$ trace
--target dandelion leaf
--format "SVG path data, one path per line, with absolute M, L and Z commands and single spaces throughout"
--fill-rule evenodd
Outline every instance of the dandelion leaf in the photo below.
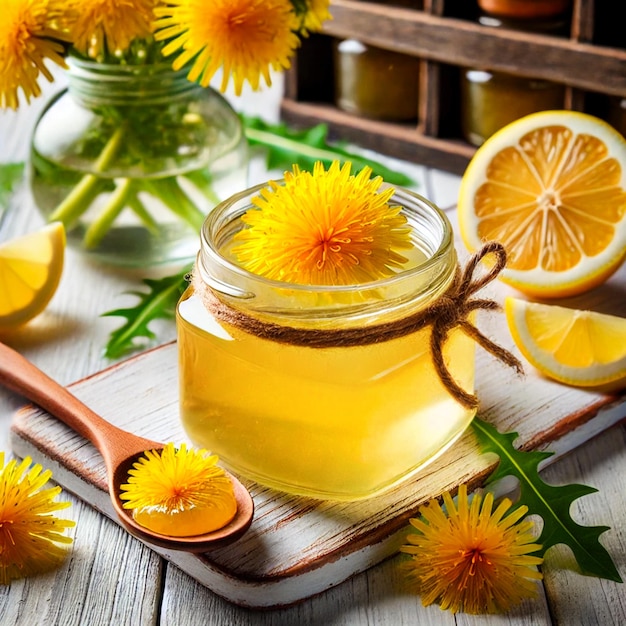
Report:
M 515 506 L 527 505 L 530 514 L 539 515 L 543 521 L 543 530 L 537 542 L 542 545 L 542 555 L 551 547 L 562 543 L 570 547 L 579 566 L 584 573 L 619 582 L 623 582 L 610 555 L 598 540 L 599 536 L 610 528 L 605 526 L 583 526 L 575 522 L 570 515 L 570 507 L 574 500 L 597 491 L 593 487 L 577 484 L 555 486 L 545 483 L 539 475 L 538 470 L 539 463 L 554 454 L 550 452 L 530 451 L 521 451 L 514 448 L 513 443 L 518 436 L 517 432 L 501 433 L 493 426 L 475 417 L 473 424 L 473 428 L 479 440 L 482 451 L 495 453 L 501 459 L 496 469 L 488 478 L 487 483 L 492 483 L 506 476 L 512 475 L 518 479 L 520 484 L 520 496 Z
M 356 173 L 367 166 L 371 167 L 374 176 L 381 176 L 388 184 L 403 186 L 412 186 L 416 183 L 411 177 L 347 150 L 340 143 L 331 145 L 328 141 L 328 127 L 324 123 L 302 130 L 291 129 L 284 123 L 270 124 L 258 117 L 242 116 L 244 129 L 249 145 L 266 148 L 266 164 L 268 169 L 291 170 L 295 163 L 305 170 L 312 170 L 315 162 L 320 161 L 327 167 L 334 161 L 350 161 L 353 167 L 351 172 Z
M 138 304 L 134 307 L 111 310 L 102 314 L 104 316 L 117 316 L 126 318 L 126 322 L 119 328 L 111 333 L 105 348 L 105 356 L 111 359 L 119 358 L 144 347 L 137 339 L 144 338 L 148 340 L 155 340 L 155 333 L 149 328 L 149 324 L 156 319 L 173 319 L 177 302 L 187 286 L 186 276 L 190 268 L 182 272 L 156 280 L 146 278 L 142 282 L 148 287 L 148 291 L 136 291 L 131 293 L 139 298 Z

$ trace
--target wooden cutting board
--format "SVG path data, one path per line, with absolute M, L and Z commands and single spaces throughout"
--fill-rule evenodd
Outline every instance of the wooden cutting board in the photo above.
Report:
M 354 503 L 322 501 L 286 495 L 244 480 L 255 499 L 255 518 L 249 531 L 237 543 L 201 556 L 161 550 L 157 552 L 214 592 L 237 605 L 259 608 L 286 606 L 326 590 L 394 554 L 403 541 L 409 518 L 415 516 L 420 504 L 465 482 L 477 487 L 495 467 L 495 456 L 481 455 L 471 428 L 445 453 L 410 480 L 379 497 Z M 517 447 L 554 451 L 549 463 L 626 417 L 626 392 L 609 395 L 571 388 L 543 378 L 526 365 L 527 374 L 521 378 L 478 348 L 477 355 L 477 392 L 481 402 L 480 417 L 502 431 L 518 431 Z M 177 345 L 172 342 L 115 365 L 70 387 L 81 400 L 117 426 L 158 441 L 188 442 L 178 420 Z M 11 426 L 11 441 L 15 454 L 30 457 L 52 471 L 55 481 L 116 521 L 106 490 L 104 463 L 94 447 L 41 409 L 28 405 L 16 413 Z M 624 315 L 626 283 L 624 272 L 603 291 L 595 291 L 589 308 L 606 311 Z M 502 314 L 481 314 L 479 325 L 483 333 L 517 354 Z M 504 294 L 502 285 L 491 285 L 488 295 L 501 302 Z

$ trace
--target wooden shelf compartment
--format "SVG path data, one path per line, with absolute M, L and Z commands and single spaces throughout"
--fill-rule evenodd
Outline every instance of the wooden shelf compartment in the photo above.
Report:
M 285 95 L 281 104 L 282 117 L 293 124 L 309 125 L 321 122 L 328 124 L 331 135 L 352 141 L 385 154 L 461 174 L 476 149 L 461 138 L 459 127 L 459 73 L 463 68 L 478 67 L 514 75 L 547 80 L 565 85 L 566 91 L 563 108 L 588 111 L 603 117 L 603 103 L 611 96 L 626 97 L 626 49 L 595 43 L 604 39 L 595 24 L 606 30 L 607 18 L 598 19 L 599 0 L 574 0 L 569 23 L 569 35 L 554 36 L 486 27 L 470 19 L 447 14 L 467 5 L 450 0 L 426 0 L 423 11 L 353 0 L 334 0 L 330 3 L 333 19 L 325 22 L 323 34 L 312 36 L 305 41 L 286 77 Z M 334 105 L 332 41 L 346 38 L 355 38 L 367 44 L 419 58 L 421 62 L 420 81 L 420 101 L 415 124 L 395 123 L 368 119 L 342 111 Z

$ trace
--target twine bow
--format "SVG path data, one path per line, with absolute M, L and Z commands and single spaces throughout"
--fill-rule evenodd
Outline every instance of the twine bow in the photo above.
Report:
M 458 328 L 498 359 L 521 374 L 524 370 L 519 360 L 509 352 L 486 337 L 467 319 L 472 312 L 480 309 L 497 311 L 501 307 L 493 300 L 471 297 L 495 278 L 505 266 L 507 258 L 504 247 L 498 242 L 489 242 L 469 260 L 463 272 L 458 267 L 454 281 L 447 291 L 428 307 L 401 319 L 365 328 L 319 329 L 298 328 L 262 321 L 233 308 L 218 298 L 211 288 L 194 271 L 192 278 L 194 289 L 199 295 L 208 311 L 216 318 L 259 337 L 277 342 L 314 348 L 347 347 L 379 343 L 414 333 L 428 326 L 432 327 L 430 347 L 433 362 L 441 382 L 452 396 L 465 407 L 475 409 L 478 405 L 478 398 L 462 389 L 450 374 L 443 356 L 443 348 L 451 330 Z M 474 280 L 474 274 L 479 263 L 489 254 L 496 255 L 496 262 L 484 276 Z
M 458 272 L 452 288 L 430 307 L 432 331 L 430 345 L 433 362 L 442 383 L 456 400 L 468 408 L 475 409 L 478 405 L 478 398 L 462 389 L 453 378 L 446 366 L 442 351 L 450 329 L 459 328 L 496 358 L 516 370 L 518 374 L 523 374 L 523 367 L 520 361 L 512 354 L 486 337 L 467 319 L 471 312 L 481 309 L 488 310 L 500 310 L 500 305 L 493 300 L 476 298 L 471 300 L 471 296 L 495 279 L 505 266 L 507 260 L 506 251 L 500 243 L 490 241 L 477 253 L 471 257 L 464 270 L 462 276 Z M 496 262 L 487 274 L 474 281 L 474 273 L 481 260 L 488 254 L 495 254 Z

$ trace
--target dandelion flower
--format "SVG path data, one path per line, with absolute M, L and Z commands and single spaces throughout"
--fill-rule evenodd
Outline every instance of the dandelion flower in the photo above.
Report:
M 4 467 L 4 453 L 0 451 L 0 584 L 9 584 L 11 580 L 46 572 L 58 566 L 66 556 L 68 544 L 72 544 L 72 538 L 64 534 L 65 530 L 75 525 L 74 521 L 57 518 L 52 512 L 72 506 L 70 502 L 59 502 L 54 499 L 62 491 L 59 486 L 44 488 L 51 475 L 49 469 L 43 472 L 40 465 L 31 465 L 31 460 L 28 456 L 19 463 L 15 460 L 11 460 Z
M 162 50 L 165 56 L 181 51 L 172 66 L 177 70 L 191 62 L 188 78 L 206 87 L 218 69 L 222 68 L 221 90 L 225 91 L 232 74 L 236 94 L 240 96 L 244 81 L 248 81 L 254 90 L 258 89 L 262 76 L 267 85 L 271 85 L 270 68 L 279 71 L 290 67 L 290 59 L 300 42 L 294 31 L 298 29 L 299 23 L 289 0 L 169 0 L 166 6 L 159 6 L 155 12 L 157 16 L 155 39 L 160 40 L 170 40 Z
M 112 55 L 125 51 L 134 39 L 145 39 L 152 35 L 154 16 L 154 7 L 160 0 L 67 0 L 67 14 L 72 16 L 70 27 L 74 49 L 94 59 L 100 59 L 108 53 Z
M 336 160 L 326 172 L 322 163 L 316 163 L 312 173 L 303 171 L 297 166 L 285 174 L 284 186 L 273 181 L 252 201 L 258 208 L 248 210 L 241 219 L 249 226 L 235 235 L 239 243 L 232 252 L 245 269 L 272 279 L 302 284 L 335 285 L 364 283 L 390 275 L 408 260 L 396 250 L 411 247 L 409 229 L 399 206 L 390 206 L 388 202 L 394 191 L 391 187 L 380 193 L 381 177 L 370 179 L 371 169 L 366 167 L 357 175 L 350 175 L 351 163 L 346 163 L 342 168 Z
M 493 495 L 488 492 L 483 503 L 481 496 L 476 495 L 468 505 L 466 485 L 459 487 L 457 507 L 448 493 L 443 494 L 447 516 L 436 500 L 420 508 L 421 518 L 411 520 L 411 525 L 419 532 L 408 536 L 409 545 L 402 546 L 401 551 L 412 555 L 411 561 L 406 564 L 422 595 L 422 603 L 426 606 L 436 602 L 443 608 L 455 612 L 462 611 L 473 614 L 503 612 L 524 599 L 536 595 L 536 581 L 543 577 L 535 567 L 542 563 L 542 558 L 528 555 L 542 548 L 534 542 L 532 531 L 533 522 L 529 520 L 520 522 L 527 512 L 527 507 L 521 506 L 505 517 L 505 513 L 511 506 L 511 501 L 505 498 L 492 513 Z
M 205 533 L 224 527 L 235 515 L 237 506 L 232 483 L 222 468 L 216 465 L 218 458 L 204 450 L 187 449 L 184 443 L 177 449 L 170 443 L 161 451 L 148 451 L 133 467 L 129 472 L 128 484 L 122 485 L 121 499 L 126 501 L 123 508 L 132 509 L 134 519 L 143 526 L 161 534 L 176 536 L 191 536 Z
M 329 10 L 330 0 L 295 0 L 294 5 L 301 20 L 300 34 L 306 35 L 311 32 L 319 32 L 322 28 L 323 22 L 332 18 Z M 302 13 L 299 12 L 302 5 Z
M 45 60 L 50 60 L 62 67 L 67 67 L 63 58 L 64 49 L 60 41 L 67 38 L 60 28 L 59 11 L 63 0 L 4 0 L 2 4 L 2 17 L 0 21 L 0 108 L 10 107 L 17 110 L 19 100 L 17 92 L 21 89 L 27 101 L 42 94 L 38 82 L 39 77 L 42 73 L 48 81 L 52 82 L 54 78 L 45 64 Z

